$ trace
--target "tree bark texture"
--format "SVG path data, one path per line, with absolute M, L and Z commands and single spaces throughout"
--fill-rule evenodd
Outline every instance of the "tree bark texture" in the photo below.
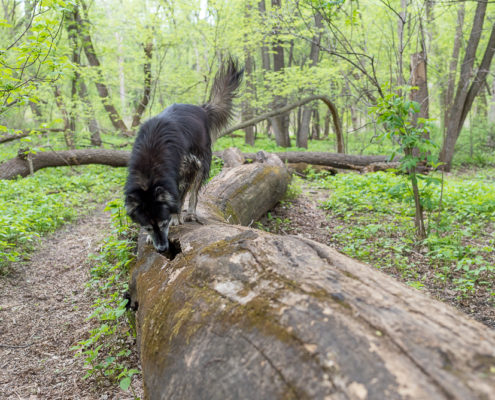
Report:
M 267 210 L 265 197 L 275 183 L 271 178 L 286 179 L 281 167 L 248 165 L 233 168 L 212 180 L 201 199 L 200 216 L 206 218 L 207 224 L 188 223 L 171 229 L 170 238 L 178 251 L 173 259 L 168 259 L 154 251 L 141 236 L 137 261 L 132 269 L 131 304 L 137 309 L 136 321 L 146 399 L 206 398 L 211 399 L 459 399 L 491 398 L 495 389 L 495 375 L 491 371 L 495 362 L 495 333 L 449 306 L 434 300 L 369 266 L 348 258 L 329 247 L 301 237 L 275 235 L 259 230 L 223 223 L 237 213 L 235 204 L 230 208 L 221 205 L 233 195 L 241 207 Z M 227 189 L 235 179 L 235 188 Z

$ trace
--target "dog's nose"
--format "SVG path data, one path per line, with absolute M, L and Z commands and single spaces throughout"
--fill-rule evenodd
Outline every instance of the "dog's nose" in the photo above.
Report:
M 157 246 L 155 246 L 157 251 L 160 252 L 166 252 L 168 250 L 169 246 L 168 241 L 166 241 L 166 242 Z

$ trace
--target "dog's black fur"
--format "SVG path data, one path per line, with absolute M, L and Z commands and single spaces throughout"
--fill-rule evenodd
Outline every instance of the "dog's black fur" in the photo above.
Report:
M 148 120 L 141 126 L 130 157 L 128 178 L 125 187 L 125 203 L 127 212 L 132 219 L 146 229 L 156 249 L 162 252 L 167 251 L 169 246 L 168 237 L 169 225 L 182 223 L 181 213 L 183 202 L 189 190 L 190 197 L 186 220 L 195 220 L 198 192 L 203 182 L 208 178 L 212 156 L 211 145 L 222 128 L 226 126 L 231 116 L 232 102 L 236 90 L 241 83 L 243 72 L 232 58 L 225 65 L 221 67 L 214 80 L 209 102 L 201 106 L 186 104 L 173 104 L 156 116 Z

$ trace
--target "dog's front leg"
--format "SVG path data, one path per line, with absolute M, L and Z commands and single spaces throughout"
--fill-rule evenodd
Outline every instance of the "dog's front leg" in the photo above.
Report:
M 172 226 L 176 226 L 180 225 L 184 223 L 184 221 L 180 212 L 177 214 L 171 214 L 171 218 L 170 225 Z
M 197 216 L 196 211 L 199 190 L 202 182 L 200 173 L 198 172 L 195 177 L 194 182 L 190 190 L 189 204 L 185 220 L 188 221 L 195 221 L 201 223 Z

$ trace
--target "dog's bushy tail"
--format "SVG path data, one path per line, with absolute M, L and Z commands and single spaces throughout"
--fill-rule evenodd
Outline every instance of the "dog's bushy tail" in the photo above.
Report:
M 206 111 L 210 130 L 210 134 L 213 142 L 217 139 L 220 134 L 222 129 L 227 125 L 232 115 L 232 103 L 236 90 L 239 86 L 242 80 L 244 69 L 239 68 L 237 60 L 230 57 L 221 67 L 215 77 L 210 96 L 210 100 L 202 106 Z

